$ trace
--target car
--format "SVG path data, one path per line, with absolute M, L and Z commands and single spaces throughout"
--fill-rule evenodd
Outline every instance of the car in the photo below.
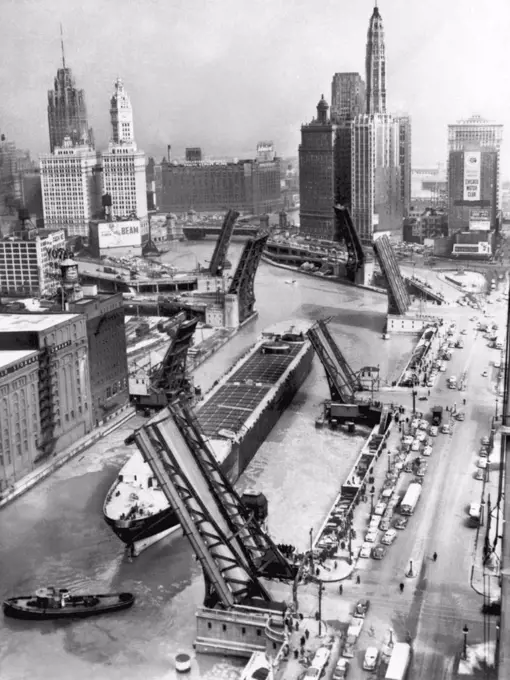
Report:
M 386 531 L 390 528 L 391 524 L 390 518 L 388 517 L 383 517 L 380 522 L 379 525 L 379 529 L 382 531 Z
M 425 430 L 425 432 L 428 428 L 428 423 L 425 419 L 421 419 L 419 423 L 419 429 L 421 430 Z
M 418 421 L 420 420 L 415 418 L 415 419 L 412 420 L 411 423 L 410 427 L 413 429 L 418 429 L 420 421 Z
M 435 437 L 438 435 L 439 431 L 438 427 L 434 425 L 434 426 L 431 427 L 430 430 L 429 434 L 434 437 Z
M 426 465 L 422 465 L 424 466 L 420 466 L 416 472 L 416 475 L 419 477 L 424 477 L 426 473 L 427 467 Z
M 481 440 L 481 444 L 484 446 L 488 446 L 489 444 L 489 437 L 487 436 L 483 436 Z
M 306 670 L 306 671 L 303 677 L 303 680 L 318 680 L 321 674 L 321 672 L 320 668 L 316 668 L 312 666 Z
M 481 469 L 477 469 L 476 473 L 475 474 L 475 479 L 480 481 L 484 480 L 485 475 L 485 471 Z
M 382 560 L 386 553 L 386 549 L 382 546 L 377 546 L 373 548 L 372 553 L 372 558 L 376 560 Z
M 354 658 L 354 648 L 356 641 L 356 636 L 348 636 L 343 648 L 342 653 L 342 657 L 350 658 Z
M 481 377 L 487 377 L 488 375 L 488 371 L 486 370 L 484 370 L 481 375 L 483 376 Z
M 340 658 L 335 668 L 332 678 L 332 680 L 346 680 L 349 669 L 349 663 L 345 658 Z
M 425 441 L 427 437 L 426 433 L 422 430 L 421 430 L 417 433 L 416 437 L 417 441 L 421 443 Z
M 356 604 L 354 609 L 353 616 L 357 618 L 365 618 L 366 615 L 370 607 L 370 600 L 365 598 L 361 598 Z
M 408 521 L 408 517 L 402 517 L 397 519 L 394 523 L 394 528 L 400 530 L 404 530 L 407 525 Z
M 487 458 L 483 457 L 480 457 L 478 460 L 477 467 L 483 470 L 484 470 L 487 468 L 488 464 Z
M 432 380 L 428 380 L 427 382 L 427 386 L 428 388 L 432 388 L 434 385 L 434 384 Z
M 365 538 L 365 542 L 369 542 L 372 543 L 376 542 L 377 538 L 377 530 L 373 530 L 371 529 L 366 533 Z
M 412 445 L 414 439 L 412 436 L 408 435 L 405 435 L 402 441 L 404 445 Z
M 411 463 L 409 462 L 407 462 L 404 466 L 403 471 L 407 473 L 412 473 L 413 471 L 413 467 Z
M 441 432 L 444 434 L 451 434 L 451 429 L 449 424 L 443 424 L 441 428 Z
M 441 372 L 445 372 L 446 370 L 446 365 L 443 363 L 441 363 L 439 367 L 439 371 Z
M 394 541 L 397 535 L 395 530 L 393 529 L 389 529 L 384 535 L 381 540 L 382 543 L 386 545 L 391 545 Z
M 416 452 L 420 450 L 420 441 L 416 439 L 417 440 L 414 440 L 412 445 L 411 447 L 411 451 Z
M 466 329 L 462 329 L 461 331 L 461 335 L 465 335 L 467 334 L 467 330 Z
M 372 547 L 369 543 L 364 543 L 361 548 L 359 555 L 360 558 L 370 558 Z
M 432 446 L 428 445 L 426 446 L 425 446 L 422 452 L 422 455 L 426 457 L 432 456 L 431 455 L 433 450 Z
M 375 669 L 377 664 L 378 656 L 379 653 L 377 647 L 368 647 L 366 651 L 363 663 L 363 669 L 371 671 Z
M 488 448 L 486 447 L 481 447 L 479 454 L 482 457 L 487 457 L 488 455 Z
M 455 418 L 459 421 L 464 421 L 465 419 L 465 414 L 462 412 L 460 412 L 456 414 Z
M 382 516 L 384 513 L 386 509 L 387 505 L 385 502 L 379 501 L 376 506 L 374 512 L 375 516 L 376 515 Z
M 423 478 L 421 477 L 416 477 L 411 481 L 414 483 L 422 485 L 423 483 Z

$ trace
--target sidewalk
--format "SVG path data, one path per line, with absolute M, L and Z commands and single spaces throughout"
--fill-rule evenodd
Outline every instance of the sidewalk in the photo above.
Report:
M 6 505 L 47 477 L 54 471 L 62 466 L 69 460 L 90 447 L 101 438 L 109 434 L 135 415 L 136 411 L 129 403 L 114 413 L 109 415 L 105 423 L 75 442 L 68 448 L 54 455 L 22 478 L 9 487 L 0 499 L 0 508 Z
M 487 603 L 501 599 L 500 575 L 501 559 L 501 540 L 497 540 L 494 550 L 493 548 L 497 534 L 502 534 L 503 508 L 500 509 L 499 528 L 497 524 L 497 508 L 499 471 L 501 456 L 501 435 L 496 431 L 493 442 L 493 447 L 489 451 L 488 464 L 482 490 L 481 499 L 482 510 L 481 515 L 481 523 L 477 530 L 471 575 L 471 587 L 479 594 L 486 598 Z M 487 559 L 487 547 L 490 552 Z

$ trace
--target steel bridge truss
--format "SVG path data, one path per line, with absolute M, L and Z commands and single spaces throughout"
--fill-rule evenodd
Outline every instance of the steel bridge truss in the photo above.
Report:
M 355 392 L 363 389 L 359 378 L 350 367 L 338 346 L 333 339 L 324 320 L 319 320 L 307 333 L 310 340 L 325 370 L 332 401 L 338 403 L 355 404 Z
M 383 234 L 376 239 L 373 244 L 373 249 L 380 266 L 383 275 L 386 279 L 388 286 L 388 313 L 394 315 L 404 315 L 409 308 L 411 301 L 406 287 L 394 252 L 387 234 Z
M 255 301 L 254 282 L 256 274 L 264 248 L 269 237 L 269 234 L 265 234 L 253 239 L 248 240 L 245 245 L 228 291 L 228 294 L 237 294 L 239 302 L 239 321 L 242 323 L 253 314 Z
M 351 282 L 355 282 L 356 278 L 356 273 L 364 266 L 366 258 L 357 232 L 351 218 L 348 208 L 336 203 L 334 207 L 335 216 L 336 240 L 340 240 L 340 236 L 344 238 L 347 250 L 347 256 L 346 271 L 347 277 Z
M 229 210 L 226 214 L 215 247 L 210 263 L 209 270 L 210 275 L 214 277 L 222 275 L 224 268 L 227 254 L 234 229 L 235 224 L 238 218 L 240 213 L 234 210 Z
M 248 599 L 254 598 L 269 602 L 273 599 L 258 578 L 254 568 L 241 545 L 240 536 L 230 535 L 227 524 L 214 506 L 208 481 L 200 478 L 199 470 L 195 467 L 192 454 L 177 425 L 171 410 L 167 408 L 133 435 L 134 440 L 158 481 L 162 490 L 173 509 L 203 569 L 206 588 L 204 606 L 211 608 L 218 607 L 228 609 Z
M 183 322 L 176 329 L 175 334 L 168 347 L 162 362 L 151 377 L 151 388 L 157 392 L 165 392 L 169 403 L 181 393 L 189 391 L 190 384 L 187 373 L 187 354 L 198 322 L 198 318 L 194 318 Z

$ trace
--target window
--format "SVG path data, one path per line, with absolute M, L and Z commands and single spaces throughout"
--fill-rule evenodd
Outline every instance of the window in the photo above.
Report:
M 224 624 L 222 625 L 222 629 L 224 632 L 228 629 L 227 628 L 226 624 Z
M 207 625 L 209 630 L 210 628 L 211 630 L 212 626 L 211 621 L 210 623 L 209 621 Z

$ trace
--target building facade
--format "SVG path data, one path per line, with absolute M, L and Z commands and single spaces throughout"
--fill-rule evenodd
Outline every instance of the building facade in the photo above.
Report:
M 329 107 L 323 96 L 317 106 L 317 117 L 301 128 L 301 143 L 299 149 L 300 216 L 300 232 L 313 238 L 331 240 L 334 236 L 334 200 L 335 190 L 334 167 L 334 127 L 328 115 Z
M 332 80 L 331 103 L 331 121 L 335 124 L 347 120 L 351 120 L 357 115 L 365 113 L 366 101 L 366 91 L 365 84 L 359 73 L 351 72 L 346 73 L 335 73 Z
M 90 383 L 86 321 L 85 317 L 74 314 L 0 314 L 0 351 L 13 350 L 36 351 L 39 357 L 38 368 L 38 391 L 40 430 L 38 442 L 38 457 L 36 462 L 68 447 L 91 430 L 91 418 Z
M 402 205 L 404 217 L 408 215 L 411 203 L 411 186 L 412 164 L 412 157 L 411 153 L 412 147 L 412 132 L 411 119 L 409 115 L 400 115 L 395 118 L 398 124 L 399 144 L 400 189 L 400 198 Z
M 503 125 L 492 123 L 480 116 L 473 117 L 448 126 L 448 168 L 447 173 L 448 187 L 449 233 L 460 231 L 484 231 L 496 229 L 501 196 L 500 187 L 500 154 L 503 137 Z
M 92 426 L 99 426 L 109 413 L 118 409 L 129 402 L 127 351 L 125 325 L 122 293 L 117 293 L 112 295 L 102 295 L 86 296 L 69 306 L 71 312 L 84 315 L 86 319 L 91 394 Z
M 31 232 L 16 232 L 10 236 L 0 239 L 0 293 L 14 295 L 21 294 L 38 298 L 46 298 L 54 296 L 60 287 L 59 253 L 65 249 L 66 242 L 64 230 L 57 231 L 35 230 Z
M 161 212 L 180 213 L 192 210 L 199 212 L 216 212 L 229 208 L 255 215 L 279 210 L 282 206 L 280 171 L 280 159 L 275 156 L 273 147 L 271 154 L 265 147 L 258 150 L 256 159 L 240 160 L 235 162 L 213 161 L 162 162 L 155 170 L 156 205 Z
M 63 146 L 65 138 L 70 138 L 73 145 L 94 146 L 93 131 L 89 127 L 84 90 L 76 88 L 71 69 L 66 68 L 63 56 L 63 67 L 58 69 L 54 84 L 54 89 L 48 91 L 48 116 L 50 147 L 52 153 L 56 148 Z
M 399 160 L 399 134 L 398 123 L 388 114 L 366 115 L 359 116 L 352 122 L 352 218 L 362 242 L 370 243 L 375 232 L 384 232 L 398 236 L 402 234 L 403 209 L 401 199 L 401 186 Z
M 377 6 L 375 6 L 370 20 L 367 38 L 365 67 L 366 69 L 366 114 L 386 114 L 386 60 L 385 51 L 384 32 L 381 15 Z
M 0 498 L 11 486 L 34 468 L 38 453 L 38 441 L 40 433 L 40 417 L 38 388 L 39 366 L 38 352 L 33 350 L 0 350 Z
M 53 153 L 41 155 L 40 160 L 41 184 L 43 204 L 44 226 L 48 229 L 63 229 L 67 236 L 88 236 L 88 223 L 97 213 L 101 206 L 100 168 L 98 155 L 90 145 L 74 146 L 72 140 L 68 137 L 64 139 L 63 147 L 55 147 Z
M 145 155 L 143 151 L 138 149 L 134 135 L 133 111 L 130 99 L 124 87 L 122 80 L 117 79 L 114 92 L 111 101 L 110 113 L 112 130 L 112 139 L 107 150 L 101 154 L 102 160 L 102 166 L 103 194 L 107 194 L 110 198 L 108 214 L 112 219 L 132 217 L 140 221 L 143 240 L 148 240 L 148 215 L 145 164 Z

